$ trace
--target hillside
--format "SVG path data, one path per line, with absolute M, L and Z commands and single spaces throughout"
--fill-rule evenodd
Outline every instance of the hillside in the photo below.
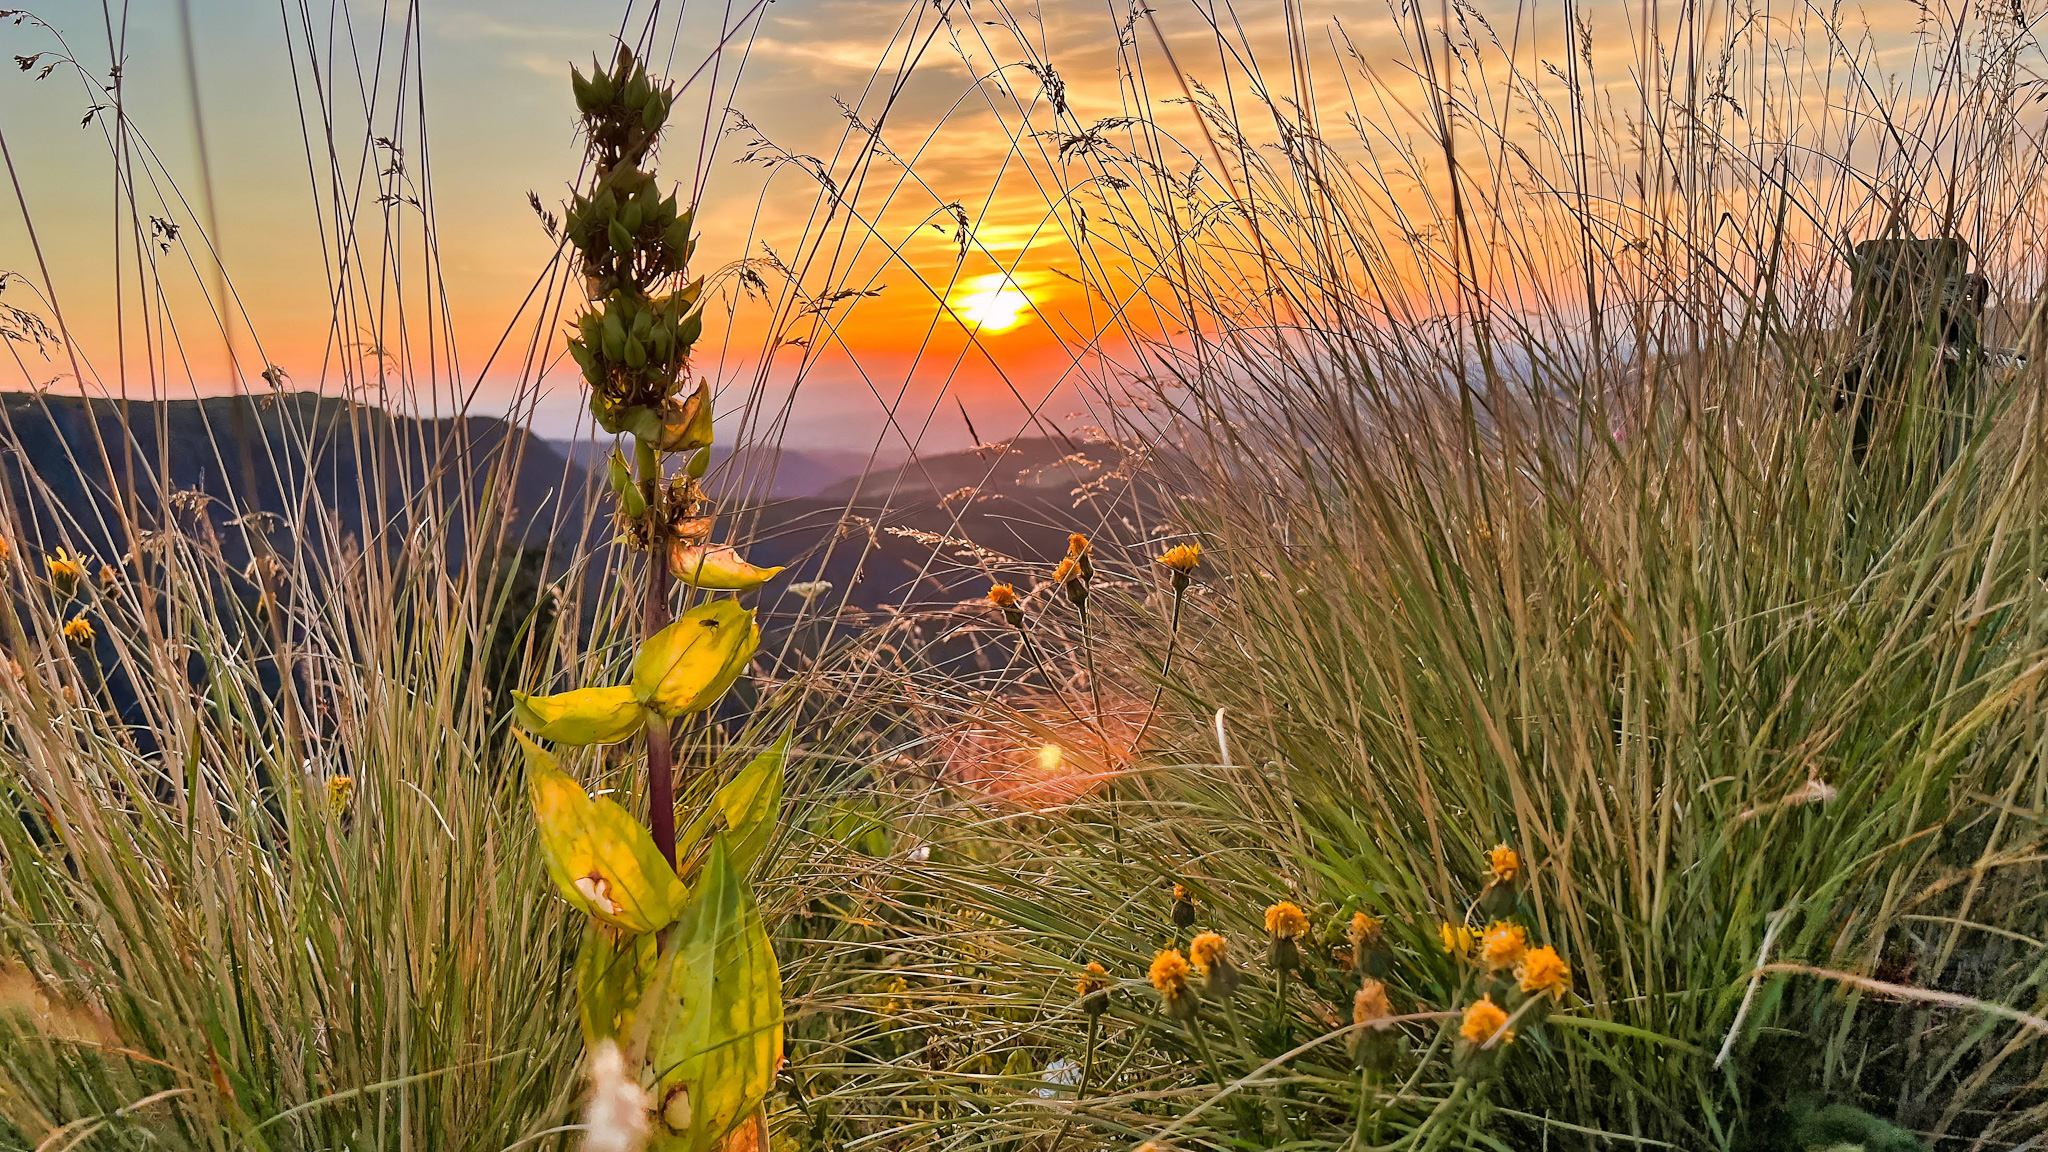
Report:
M 127 551 L 116 513 L 134 476 L 133 513 L 144 531 L 165 522 L 165 506 L 204 507 L 231 563 L 248 561 L 232 499 L 249 500 L 268 515 L 285 511 L 285 493 L 313 498 L 291 510 L 292 523 L 320 522 L 334 539 L 359 543 L 409 531 L 418 500 L 475 501 L 500 454 L 513 452 L 508 543 L 550 549 L 554 569 L 568 563 L 584 523 L 604 524 L 609 499 L 588 468 L 565 453 L 602 461 L 597 444 L 546 441 L 495 418 L 418 419 L 311 393 L 132 403 L 125 437 L 118 403 L 17 393 L 0 398 L 0 439 L 7 441 L 7 491 L 27 544 L 44 549 L 63 544 L 104 559 Z M 790 565 L 789 577 L 765 593 L 772 616 L 789 581 L 824 579 L 834 583 L 833 602 L 861 609 L 972 598 L 985 592 L 991 571 L 1022 581 L 1063 554 L 1068 532 L 1097 530 L 1104 518 L 1076 496 L 1099 484 L 1113 504 L 1118 493 L 1101 481 L 1110 462 L 1090 461 L 1063 442 L 1030 440 L 920 458 L 862 475 L 835 471 L 865 462 L 851 453 L 762 449 L 720 455 L 718 475 L 748 477 L 732 487 L 753 487 L 773 464 L 779 497 L 722 500 L 720 535 L 751 541 L 748 555 L 758 563 Z M 454 540 L 450 559 L 469 554 L 469 542 Z M 247 441 L 237 440 L 236 404 Z M 595 519 L 585 513 L 587 499 L 598 501 Z
M 589 478 L 537 438 L 494 418 L 418 419 L 303 391 L 244 400 L 226 397 L 127 404 L 110 401 L 23 393 L 0 394 L 0 438 L 6 442 L 5 482 L 20 533 L 35 547 L 63 544 L 101 556 L 119 555 L 128 548 L 115 510 L 126 504 L 144 532 L 167 521 L 169 507 L 204 507 L 230 561 L 244 562 L 248 554 L 234 523 L 240 511 L 258 509 L 289 524 L 320 523 L 337 538 L 362 542 L 410 525 L 408 492 L 449 503 L 481 490 L 494 463 L 508 451 L 516 454 L 507 531 L 513 542 L 529 544 L 561 537 L 557 522 L 579 524 Z

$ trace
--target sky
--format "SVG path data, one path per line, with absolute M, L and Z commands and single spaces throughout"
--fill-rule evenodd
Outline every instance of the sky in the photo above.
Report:
M 545 435 L 578 434 L 583 387 L 559 349 L 566 309 L 547 274 L 556 248 L 528 200 L 558 211 L 581 160 L 567 68 L 646 28 L 646 4 L 514 0 L 137 0 L 41 0 L 28 20 L 0 21 L 0 52 L 29 62 L 0 72 L 0 124 L 13 178 L 0 194 L 1 301 L 63 322 L 72 351 L 0 361 L 0 387 L 76 387 L 141 396 L 266 387 L 259 373 L 274 364 L 290 384 L 430 411 L 530 414 Z M 901 451 L 1100 423 L 1105 363 L 1130 368 L 1113 316 L 1171 326 L 1115 292 L 1143 281 L 1142 260 L 1115 272 L 1088 255 L 1086 176 L 1042 131 L 1130 113 L 1135 101 L 1182 138 L 1191 165 L 1200 147 L 1170 72 L 1119 69 L 1125 53 L 1154 44 L 1125 4 L 1100 0 L 725 0 L 697 1 L 655 18 L 650 63 L 684 89 L 658 171 L 700 205 L 697 271 L 711 276 L 719 310 L 692 366 L 721 386 L 721 428 L 800 446 Z M 1388 92 L 1416 91 L 1400 36 L 1384 0 L 1303 0 L 1301 24 L 1322 59 L 1374 70 Z M 1158 0 L 1158 20 L 1186 75 L 1213 84 L 1234 70 L 1207 25 L 1209 2 Z M 1565 49 L 1562 4 L 1478 6 L 1532 72 Z M 1283 0 L 1244 0 L 1227 31 L 1254 52 L 1284 44 Z M 1637 4 L 1599 9 L 1599 52 L 1625 77 Z M 1870 5 L 1879 31 L 1906 29 L 1921 9 L 1904 3 Z M 108 81 L 117 55 L 128 132 L 119 148 Z M 1400 109 L 1382 109 L 1393 131 L 1413 131 Z M 884 154 L 862 165 L 860 145 L 879 139 Z M 1350 79 L 1316 97 L 1340 103 Z

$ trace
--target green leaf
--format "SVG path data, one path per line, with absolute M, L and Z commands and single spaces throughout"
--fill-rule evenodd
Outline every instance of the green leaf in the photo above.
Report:
M 606 688 L 587 688 L 550 696 L 539 697 L 513 692 L 515 717 L 521 726 L 541 738 L 568 745 L 615 744 L 637 735 L 646 725 L 646 711 L 629 686 Z
M 777 742 L 758 756 L 718 792 L 717 801 L 724 816 L 731 840 L 730 849 L 733 867 L 743 875 L 749 872 L 773 835 L 781 805 L 790 732 L 786 732 Z
M 526 757 L 529 796 L 539 827 L 541 849 L 549 872 L 564 900 L 602 921 L 635 934 L 655 932 L 675 920 L 689 892 L 654 843 L 648 831 L 614 800 L 590 798 L 578 783 L 562 772 L 554 758 L 523 735 L 515 732 Z
M 749 664 L 759 643 L 760 631 L 753 612 L 728 599 L 710 601 L 687 612 L 647 641 L 635 659 L 632 688 L 638 699 L 662 715 L 670 718 L 703 710 L 725 693 Z
M 621 452 L 615 449 L 608 459 L 608 478 L 613 491 L 618 497 L 627 515 L 637 517 L 644 515 L 647 507 L 645 498 L 633 476 L 629 465 Z
M 617 1039 L 630 1033 L 635 1012 L 655 971 L 658 957 L 657 938 L 654 934 L 624 935 L 594 919 L 588 920 L 576 962 L 579 1014 L 587 1047 L 594 1048 L 604 1039 Z
M 678 926 L 671 1015 L 649 1049 L 650 1062 L 657 1075 L 655 1148 L 685 1152 L 706 1152 L 763 1103 L 782 1060 L 783 1009 L 779 973 L 771 943 L 751 893 L 734 866 L 723 834 L 714 839 L 697 897 Z
M 702 811 L 679 838 L 679 855 L 701 839 L 714 817 L 722 817 L 730 839 L 733 868 L 746 875 L 772 837 L 780 809 L 786 772 L 787 749 L 793 732 L 787 732 L 772 746 L 760 754 L 714 794 L 713 803 Z

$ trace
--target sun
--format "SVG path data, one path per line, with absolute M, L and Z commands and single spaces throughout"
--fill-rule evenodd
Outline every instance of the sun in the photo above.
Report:
M 952 306 L 954 317 L 965 326 L 985 332 L 1000 332 L 1028 321 L 1032 298 L 1005 275 L 982 277 L 971 290 L 955 297 Z

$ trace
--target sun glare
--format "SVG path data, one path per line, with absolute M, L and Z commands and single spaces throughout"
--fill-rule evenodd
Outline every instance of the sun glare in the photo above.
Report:
M 965 326 L 987 332 L 998 332 L 1017 326 L 1027 320 L 1032 301 L 1027 293 L 1006 277 L 997 276 L 982 279 L 975 288 L 955 298 L 953 305 L 954 316 Z

